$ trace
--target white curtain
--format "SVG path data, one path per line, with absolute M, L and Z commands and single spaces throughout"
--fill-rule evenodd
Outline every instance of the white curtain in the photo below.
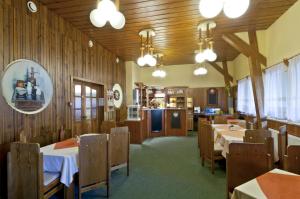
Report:
M 288 92 L 287 97 L 288 95 L 287 102 L 288 100 L 287 113 L 287 119 L 294 122 L 300 122 L 300 56 L 297 56 L 289 61 L 288 72 L 288 83 L 287 88 Z
M 279 64 L 266 70 L 264 78 L 264 107 L 265 115 L 272 118 L 279 119 L 283 119 L 283 120 L 287 119 L 287 70 L 286 66 L 282 63 Z
M 254 101 L 252 88 L 251 79 L 249 78 L 244 78 L 246 79 L 239 80 L 238 83 L 238 89 L 237 110 L 244 113 L 252 115 L 254 115 L 256 114 Z

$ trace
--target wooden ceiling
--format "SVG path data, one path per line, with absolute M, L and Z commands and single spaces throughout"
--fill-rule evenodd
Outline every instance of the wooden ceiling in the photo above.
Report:
M 138 33 L 141 29 L 152 28 L 156 31 L 157 36 L 154 39 L 154 45 L 156 52 L 161 52 L 165 54 L 164 61 L 166 65 L 173 64 L 190 64 L 194 63 L 194 52 L 198 47 L 197 43 L 198 39 L 197 25 L 205 20 L 199 13 L 198 8 L 199 0 L 120 0 L 120 9 L 126 18 L 126 26 L 121 30 L 115 30 L 108 24 L 103 28 L 97 28 L 93 27 L 89 20 L 89 14 L 92 9 L 96 8 L 96 0 L 39 0 L 46 6 L 84 32 L 108 49 L 113 52 L 126 61 L 135 60 L 139 57 L 139 53 L 140 42 Z M 222 40 L 221 35 L 226 32 L 242 32 L 246 31 L 250 28 L 255 28 L 259 30 L 267 29 L 273 23 L 298 0 L 250 0 L 251 4 L 246 14 L 237 19 L 230 19 L 222 14 L 215 18 L 217 25 L 215 33 L 215 48 L 218 55 L 218 60 L 233 60 L 240 53 L 234 49 Z

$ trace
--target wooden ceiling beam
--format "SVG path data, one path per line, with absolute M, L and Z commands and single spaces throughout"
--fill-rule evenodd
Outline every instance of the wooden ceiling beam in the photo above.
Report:
M 232 33 L 227 33 L 222 35 L 223 40 L 226 41 L 226 42 L 237 50 L 239 51 L 249 58 L 250 57 L 256 57 L 254 58 L 258 60 L 257 61 L 265 66 L 267 65 L 267 60 L 265 56 L 258 52 L 258 49 L 254 48 L 250 45 L 234 34 Z
M 206 62 L 209 64 L 220 73 L 225 77 L 226 75 L 226 79 L 227 79 L 232 82 L 233 82 L 233 77 L 228 73 L 228 69 L 227 68 L 227 72 L 223 69 L 225 68 L 220 67 L 217 63 L 213 62 Z M 227 67 L 227 62 L 226 65 Z

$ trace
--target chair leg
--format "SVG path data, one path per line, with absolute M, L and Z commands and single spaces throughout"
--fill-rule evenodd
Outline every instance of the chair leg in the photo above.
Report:
M 214 173 L 215 167 L 215 163 L 213 159 L 211 162 L 211 171 L 213 175 Z
M 201 159 L 203 160 L 201 161 L 202 163 L 203 168 L 205 164 L 205 159 L 203 155 Z
M 127 176 L 129 176 L 129 164 L 127 162 Z
M 110 196 L 110 182 L 108 180 L 107 185 L 107 198 L 111 197 Z

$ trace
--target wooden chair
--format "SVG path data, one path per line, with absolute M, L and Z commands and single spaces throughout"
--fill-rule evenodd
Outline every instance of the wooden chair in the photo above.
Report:
M 10 199 L 16 199 L 39 198 L 49 198 L 59 191 L 65 187 L 60 183 L 59 173 L 43 173 L 43 155 L 40 151 L 39 144 L 33 143 L 12 143 L 10 147 L 10 154 L 8 170 L 8 184 L 9 188 L 8 197 Z
M 264 144 L 242 143 L 231 143 L 229 146 L 229 152 L 226 157 L 227 183 L 227 198 L 230 198 L 229 194 L 233 192 L 234 188 L 265 173 L 272 169 L 272 163 L 271 159 L 270 154 L 268 154 L 266 146 Z
M 8 189 L 7 184 L 7 179 L 8 175 L 7 174 L 7 156 L 10 150 L 10 144 L 8 143 L 3 143 L 5 144 L 0 144 L 0 198 L 7 198 L 7 191 Z
M 202 166 L 204 166 L 205 162 L 209 162 L 211 167 L 211 171 L 213 175 L 214 174 L 215 166 L 215 161 L 218 160 L 224 159 L 222 155 L 222 148 L 219 144 L 215 144 L 214 139 L 214 133 L 210 124 L 203 124 L 204 131 L 200 133 L 203 134 L 203 138 L 201 135 L 201 145 L 203 145 L 202 162 Z
M 130 134 L 128 128 L 129 127 L 115 127 L 117 128 L 112 128 L 111 131 L 109 139 L 111 166 L 111 171 L 124 167 L 127 167 L 127 176 L 129 176 L 129 161 L 130 141 Z
M 116 122 L 112 120 L 108 120 L 110 121 L 103 121 L 101 124 L 101 133 L 104 133 L 109 134 L 111 131 L 111 129 L 117 127 Z
M 278 143 L 278 150 L 279 160 L 279 164 L 280 168 L 283 168 L 284 166 L 284 156 L 286 155 L 287 147 L 287 126 L 285 125 L 280 127 L 279 126 Z
M 70 129 L 64 129 L 62 126 L 59 132 L 59 140 L 61 141 L 66 140 L 72 138 L 72 130 Z
M 215 116 L 214 117 L 214 124 L 227 124 L 227 118 L 225 116 L 221 115 L 217 115 Z
M 205 132 L 205 128 L 204 124 L 210 124 L 208 123 L 210 122 L 205 119 L 199 119 L 198 122 L 198 145 L 200 153 L 200 158 L 201 158 L 204 151 L 204 139 L 201 140 L 201 139 L 203 136 L 204 130 Z
M 47 134 L 49 135 L 45 134 L 41 134 L 43 135 L 36 136 L 29 139 L 29 143 L 35 143 L 39 144 L 40 147 L 43 147 L 50 144 L 52 139 L 51 136 L 52 135 Z
M 82 193 L 98 188 L 104 184 L 107 186 L 107 197 L 109 197 L 110 187 L 110 170 L 109 149 L 109 145 L 106 134 L 100 134 L 96 135 L 89 134 L 87 135 L 81 136 L 80 140 L 79 155 L 79 199 L 81 198 Z
M 23 143 L 26 143 L 27 142 L 27 138 L 23 129 L 19 134 L 19 136 L 18 140 Z
M 274 141 L 272 135 L 272 133 L 268 130 L 262 129 L 259 129 L 255 130 L 247 130 L 245 131 L 245 135 L 243 139 L 244 142 L 247 143 L 259 143 L 266 144 L 267 150 L 271 157 L 272 161 L 274 160 Z
M 290 172 L 295 173 L 300 175 L 300 146 L 296 145 L 290 145 L 287 149 L 287 155 L 284 156 L 284 169 Z

